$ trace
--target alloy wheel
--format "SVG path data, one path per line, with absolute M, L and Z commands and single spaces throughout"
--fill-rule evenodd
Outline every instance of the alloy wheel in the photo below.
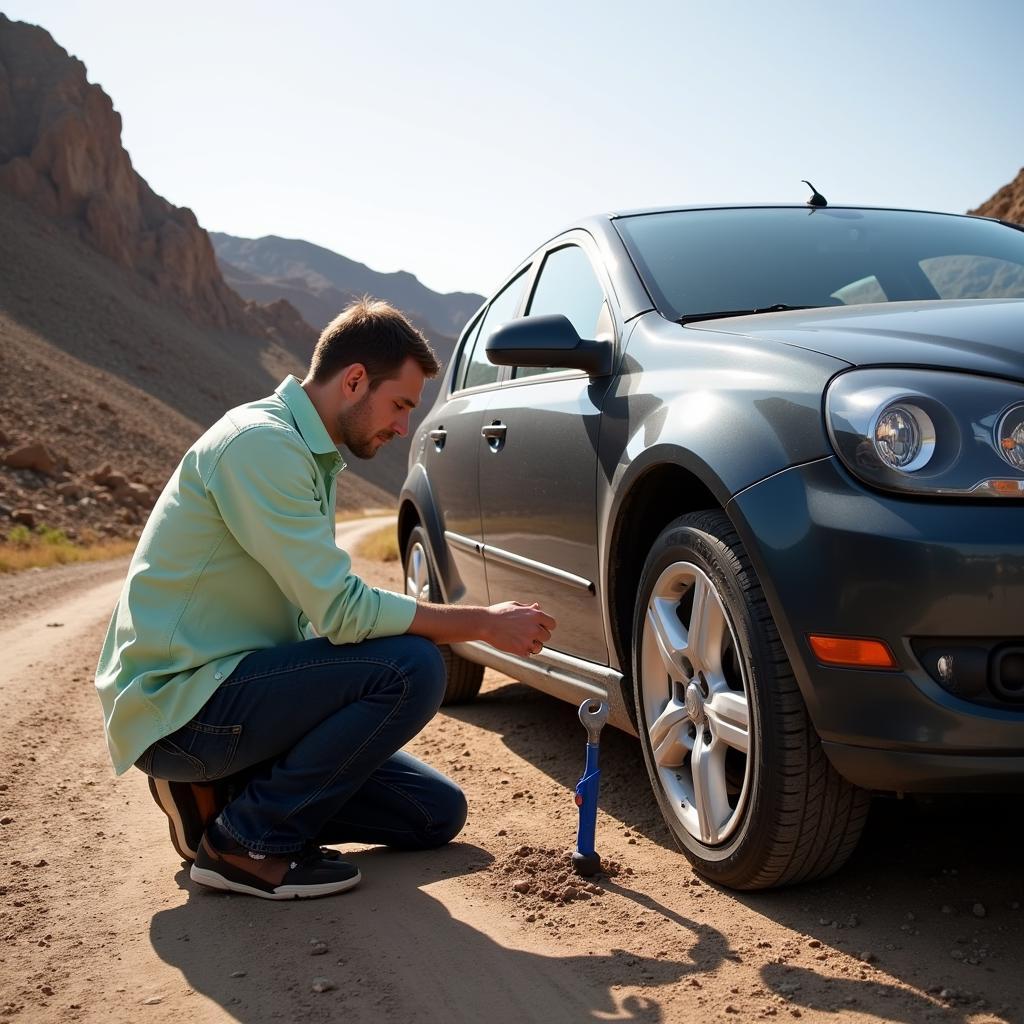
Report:
M 422 544 L 415 540 L 409 549 L 405 570 L 406 586 L 405 593 L 419 600 L 429 601 L 431 596 L 430 589 L 430 578 L 426 552 Z
M 754 743 L 747 680 L 732 627 L 717 589 L 701 567 L 681 560 L 666 567 L 653 588 L 645 611 L 640 654 L 640 693 L 653 761 L 669 807 L 681 826 L 698 842 L 711 847 L 725 842 L 740 824 L 750 793 Z

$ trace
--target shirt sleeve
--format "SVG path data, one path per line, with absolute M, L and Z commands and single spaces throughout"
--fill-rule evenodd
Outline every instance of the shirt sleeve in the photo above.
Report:
M 304 443 L 285 428 L 263 423 L 243 430 L 226 445 L 205 485 L 226 526 L 244 550 L 265 568 L 285 596 L 307 617 L 315 632 L 338 645 L 406 633 L 417 611 L 414 598 L 369 586 L 351 571 L 351 558 L 335 543 L 333 509 L 326 516 L 321 503 L 326 499 L 313 457 Z

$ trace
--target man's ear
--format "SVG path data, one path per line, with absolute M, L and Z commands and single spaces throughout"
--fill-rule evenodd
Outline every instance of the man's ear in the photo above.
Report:
M 342 397 L 344 401 L 352 401 L 359 400 L 369 390 L 369 379 L 365 366 L 360 363 L 354 363 L 344 369 L 341 374 L 339 383 Z

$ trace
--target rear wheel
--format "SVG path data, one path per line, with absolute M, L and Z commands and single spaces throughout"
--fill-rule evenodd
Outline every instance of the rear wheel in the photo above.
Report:
M 440 602 L 440 595 L 427 552 L 427 537 L 422 527 L 416 526 L 411 532 L 406 545 L 404 560 L 406 593 L 420 600 L 431 602 Z M 447 671 L 447 685 L 442 705 L 467 702 L 475 698 L 481 688 L 484 666 L 468 661 L 454 652 L 446 645 L 438 645 Z
M 822 877 L 840 868 L 855 848 L 866 818 L 869 794 L 847 782 L 832 768 L 815 733 L 760 586 L 736 532 L 723 511 L 708 511 L 683 515 L 663 531 L 649 552 L 640 583 L 634 623 L 633 668 L 638 722 L 648 771 L 665 820 L 692 865 L 707 878 L 737 889 L 761 889 Z

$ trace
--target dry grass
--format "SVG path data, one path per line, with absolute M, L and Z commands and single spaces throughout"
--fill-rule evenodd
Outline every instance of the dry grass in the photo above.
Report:
M 393 562 L 398 560 L 399 556 L 397 541 L 397 529 L 395 524 L 391 523 L 369 534 L 360 541 L 355 547 L 354 553 L 360 557 L 370 560 L 381 562 Z
M 8 541 L 0 541 L 0 573 L 16 572 L 33 568 L 44 568 L 67 563 L 99 561 L 130 555 L 134 552 L 137 541 L 120 539 L 103 541 L 85 545 L 74 544 L 66 540 L 56 541 L 34 538 L 29 543 L 15 543 Z
M 341 509 L 336 512 L 335 521 L 337 523 L 353 521 L 379 515 L 394 515 L 396 510 L 393 508 L 382 508 Z

